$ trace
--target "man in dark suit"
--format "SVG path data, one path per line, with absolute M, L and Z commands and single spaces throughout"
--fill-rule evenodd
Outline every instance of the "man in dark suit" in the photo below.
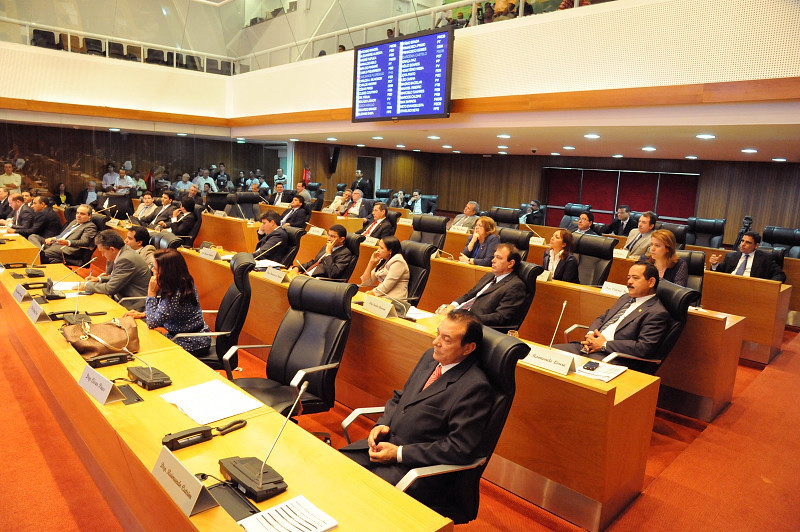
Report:
M 29 230 L 33 222 L 33 209 L 25 205 L 23 196 L 20 194 L 12 194 L 9 201 L 12 211 L 8 220 L 0 221 L 0 224 L 7 226 L 17 232 Z
M 181 199 L 181 203 L 179 208 L 173 210 L 171 218 L 165 221 L 159 221 L 157 225 L 161 227 L 169 229 L 172 233 L 178 236 L 189 236 L 197 221 L 194 211 L 196 205 L 193 199 L 187 196 Z
M 473 353 L 482 340 L 482 329 L 474 315 L 466 311 L 454 310 L 439 325 L 433 348 L 424 354 L 409 377 L 402 391 L 395 391 L 393 396 L 386 404 L 384 413 L 370 432 L 369 437 L 340 449 L 344 454 L 394 485 L 412 468 L 441 464 L 467 464 L 478 458 L 481 451 L 478 446 L 489 415 L 493 393 L 486 376 L 476 363 Z M 448 493 L 448 481 L 436 479 L 433 484 L 415 483 L 407 493 L 429 505 Z
M 370 179 L 364 176 L 361 170 L 356 170 L 355 179 L 350 188 L 355 191 L 357 189 L 361 190 L 364 197 L 369 199 L 373 198 L 373 187 L 372 183 Z
M 432 202 L 428 199 L 422 197 L 419 189 L 413 189 L 411 198 L 409 199 L 407 208 L 414 214 L 427 214 L 431 213 L 432 207 Z
M 637 263 L 630 267 L 628 275 L 628 294 L 620 297 L 611 308 L 593 322 L 583 341 L 553 346 L 556 348 L 600 360 L 615 352 L 619 352 L 643 358 L 652 358 L 662 340 L 671 321 L 670 315 L 656 295 L 656 290 L 659 280 L 658 269 L 651 263 Z M 622 364 L 636 369 L 633 361 L 625 359 L 616 359 Z
M 362 234 L 366 237 L 373 237 L 379 239 L 388 236 L 394 235 L 396 229 L 387 217 L 388 208 L 385 203 L 377 202 L 373 207 L 371 215 L 367 219 L 362 228 L 355 233 Z
M 94 247 L 94 239 L 97 232 L 97 226 L 91 221 L 92 209 L 89 205 L 83 204 L 77 207 L 75 219 L 64 227 L 58 235 L 46 239 L 34 233 L 27 239 L 36 246 L 41 248 L 43 244 L 45 248 L 40 257 L 41 263 L 59 263 L 63 262 L 74 265 L 81 265 L 81 250 Z
M 11 214 L 13 210 L 9 202 L 9 193 L 7 187 L 0 187 L 0 220 L 4 220 L 8 218 Z
M 342 216 L 355 217 L 365 219 L 369 216 L 370 212 L 369 202 L 363 198 L 363 192 L 357 189 L 352 191 L 352 201 L 348 207 L 342 211 Z
M 294 195 L 292 191 L 284 189 L 284 185 L 281 183 L 275 184 L 275 193 L 269 196 L 267 203 L 270 205 L 278 205 L 282 203 L 290 203 Z
M 610 225 L 606 227 L 605 234 L 612 234 L 620 236 L 628 236 L 634 224 L 632 222 L 630 218 L 630 205 L 619 205 L 617 209 L 617 216 Z
M 779 266 L 773 259 L 770 254 L 757 249 L 761 242 L 761 235 L 757 232 L 751 231 L 744 234 L 741 240 L 739 251 L 727 254 L 720 263 L 721 254 L 712 254 L 709 261 L 714 272 L 731 273 L 735 275 L 746 276 L 785 282 L 786 276 Z
M 484 325 L 492 327 L 501 327 L 509 325 L 522 310 L 527 292 L 527 288 L 524 282 L 515 273 L 521 261 L 520 253 L 512 244 L 502 243 L 497 245 L 492 261 L 491 272 L 486 274 L 472 289 L 448 305 L 443 305 L 437 309 L 437 313 L 446 314 L 457 308 L 471 311 Z
M 256 260 L 265 259 L 277 261 L 286 255 L 288 247 L 288 242 L 289 238 L 286 230 L 280 226 L 280 216 L 275 212 L 270 210 L 263 213 L 260 217 L 261 225 L 258 231 L 259 237 L 259 241 L 253 255 Z
M 336 224 L 331 227 L 328 231 L 328 239 L 327 243 L 312 260 L 307 262 L 300 269 L 296 266 L 291 269 L 296 272 L 302 272 L 314 277 L 322 277 L 332 279 L 342 279 L 346 270 L 352 259 L 352 254 L 348 248 L 344 245 L 347 232 L 343 226 Z
M 544 212 L 541 208 L 541 203 L 537 200 L 531 200 L 527 212 L 521 217 L 521 222 L 530 225 L 544 225 Z
M 29 228 L 19 230 L 18 233 L 26 238 L 33 234 L 41 235 L 44 239 L 56 236 L 61 232 L 62 228 L 61 220 L 49 204 L 47 199 L 40 196 L 36 196 L 33 201 L 33 215 L 32 222 Z
M 140 254 L 124 244 L 122 237 L 112 229 L 107 229 L 97 234 L 95 241 L 98 250 L 107 260 L 106 274 L 102 276 L 88 276 L 80 288 L 90 293 L 100 293 L 112 296 L 117 300 L 128 297 L 136 297 L 147 296 L 148 285 L 152 274 L 148 265 Z M 125 303 L 126 308 L 143 311 L 145 307 L 145 299 Z
M 171 219 L 174 208 L 173 205 L 174 193 L 170 190 L 163 190 L 161 197 L 161 206 L 151 214 L 140 219 L 142 223 L 147 224 L 155 225 L 162 221 L 166 222 Z
M 310 217 L 310 213 L 306 207 L 302 196 L 294 196 L 291 201 L 290 208 L 284 211 L 281 217 L 281 226 L 290 226 L 304 229 Z
M 580 234 L 585 234 L 595 236 L 600 236 L 593 230 L 594 214 L 588 211 L 580 213 L 577 223 L 577 227 L 574 232 Z

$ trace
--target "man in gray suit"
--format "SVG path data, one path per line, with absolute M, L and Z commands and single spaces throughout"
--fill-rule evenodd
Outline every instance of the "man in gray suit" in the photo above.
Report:
M 107 229 L 97 234 L 95 240 L 98 250 L 107 260 L 106 274 L 87 277 L 86 282 L 81 284 L 81 289 L 91 293 L 102 293 L 112 296 L 117 300 L 128 297 L 141 297 L 146 296 L 151 275 L 150 269 L 142 256 L 125 244 L 121 236 L 112 229 Z M 143 311 L 145 307 L 145 299 L 125 303 L 126 308 Z
M 464 208 L 463 213 L 456 216 L 448 228 L 459 226 L 464 226 L 470 229 L 473 228 L 478 218 L 479 204 L 474 201 L 469 201 Z
M 637 259 L 641 256 L 646 254 L 650 247 L 652 234 L 657 219 L 657 215 L 651 211 L 647 211 L 640 215 L 637 229 L 632 229 L 628 236 L 627 240 L 624 247 L 629 253 L 629 257 Z
M 29 241 L 40 248 L 44 245 L 44 250 L 40 256 L 41 263 L 59 263 L 63 262 L 74 265 L 81 265 L 81 251 L 86 248 L 92 248 L 97 230 L 95 224 L 91 221 L 92 209 L 89 205 L 84 204 L 77 207 L 75 220 L 67 224 L 57 236 L 44 239 L 41 235 L 34 234 L 28 237 Z

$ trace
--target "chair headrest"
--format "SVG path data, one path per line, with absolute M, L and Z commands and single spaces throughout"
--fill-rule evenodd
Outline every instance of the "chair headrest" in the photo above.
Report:
M 260 195 L 251 191 L 249 192 L 240 192 L 236 194 L 238 203 L 245 204 L 254 204 L 258 203 L 263 200 Z
M 341 283 L 321 280 L 299 275 L 293 279 L 288 290 L 288 301 L 293 310 L 310 311 L 315 313 L 328 315 L 348 321 L 351 317 L 351 302 L 352 298 L 358 290 L 356 285 L 348 283 Z
M 576 238 L 574 253 L 582 255 L 588 255 L 599 258 L 609 260 L 613 259 L 613 250 L 617 243 L 616 239 L 605 237 L 583 234 L 584 235 L 572 235 L 576 237 L 580 236 L 580 238 Z
M 354 256 L 358 256 L 360 251 L 360 244 L 364 241 L 366 237 L 360 234 L 352 233 L 348 232 L 345 238 L 345 245 L 350 251 Z
M 673 319 L 677 321 L 682 321 L 685 317 L 688 311 L 688 307 L 699 303 L 701 296 L 699 292 L 693 289 L 677 285 L 662 279 L 659 282 L 656 292 L 657 296 Z
M 158 233 L 159 237 L 157 241 L 159 243 L 154 247 L 161 249 L 177 248 L 181 246 L 182 240 L 180 237 L 170 232 L 162 232 Z
M 239 252 L 234 255 L 231 260 L 230 267 L 233 274 L 235 284 L 240 291 L 243 291 L 243 287 L 244 281 L 247 276 L 255 267 L 255 261 L 252 254 L 245 252 Z
M 517 361 L 525 357 L 529 351 L 529 347 L 520 340 L 494 330 L 483 325 L 483 339 L 481 344 L 471 356 L 478 356 L 477 362 L 486 375 L 491 384 L 496 388 L 505 391 L 513 390 L 515 385 L 515 373 L 514 369 Z
M 288 226 L 283 229 L 287 232 L 289 238 L 292 243 L 297 243 L 306 233 L 305 229 Z
M 567 203 L 564 209 L 565 215 L 578 217 L 582 212 L 591 210 L 592 205 L 588 204 Z
M 689 275 L 701 275 L 704 273 L 705 263 L 705 252 L 692 250 L 677 250 L 677 253 L 680 258 L 687 262 L 688 268 Z
M 431 215 L 415 215 L 412 220 L 412 226 L 414 230 L 424 232 L 437 233 L 444 234 L 446 231 L 446 226 L 448 219 L 447 217 Z
M 430 256 L 438 249 L 431 244 L 407 240 L 403 240 L 401 243 L 401 252 L 406 261 L 410 265 L 415 265 L 427 268 L 430 268 Z
M 800 245 L 800 229 L 795 229 L 783 227 L 772 226 L 768 226 L 764 228 L 762 237 L 764 242 L 772 244 L 780 244 L 788 246 Z
M 544 271 L 543 267 L 533 263 L 524 261 L 517 267 L 516 273 L 525 283 L 529 290 L 535 290 L 537 277 Z
M 237 203 L 237 194 L 235 193 L 228 193 L 226 197 L 226 204 L 232 205 Z
M 488 216 L 497 222 L 504 223 L 519 223 L 520 214 L 519 210 L 505 207 L 494 207 L 489 210 Z
M 501 242 L 506 242 L 514 244 L 520 252 L 527 250 L 529 245 L 530 238 L 534 236 L 532 231 L 524 231 L 512 228 L 498 227 L 498 234 Z
M 400 212 L 391 211 L 387 210 L 386 216 L 388 221 L 390 222 L 392 226 L 396 227 L 397 225 L 397 221 L 399 218 L 401 214 Z
M 700 233 L 716 235 L 720 235 L 724 234 L 725 225 L 726 219 L 710 219 L 691 217 L 686 220 L 690 230 L 696 233 Z
M 309 192 L 311 193 L 315 192 L 319 190 L 321 186 L 321 183 L 317 182 L 309 182 L 306 187 Z

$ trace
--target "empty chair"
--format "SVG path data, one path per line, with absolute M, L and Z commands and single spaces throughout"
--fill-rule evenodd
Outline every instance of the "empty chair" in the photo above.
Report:
M 289 414 L 302 382 L 307 380 L 309 384 L 301 399 L 303 413 L 325 412 L 332 408 L 335 400 L 335 379 L 348 337 L 351 319 L 351 301 L 358 288 L 353 284 L 333 283 L 301 276 L 293 279 L 288 289 L 287 295 L 290 306 L 279 325 L 273 345 L 234 346 L 225 354 L 223 362 L 228 379 L 284 416 Z M 252 348 L 271 347 L 266 367 L 267 378 L 251 378 L 233 379 L 232 369 L 236 367 L 236 356 L 239 348 Z
M 140 46 L 128 45 L 127 48 L 126 58 L 133 61 L 141 61 L 142 54 L 142 50 Z
M 259 203 L 264 200 L 259 194 L 252 192 L 229 193 L 226 198 L 226 202 L 225 211 L 228 216 L 238 218 L 242 218 L 250 220 L 254 220 L 260 213 Z
M 686 244 L 691 245 L 715 248 L 722 248 L 726 219 L 710 219 L 690 217 L 687 222 L 688 228 L 686 238 Z
M 511 330 L 519 330 L 529 310 L 536 291 L 536 282 L 537 278 L 544 270 L 542 266 L 522 261 L 515 273 L 523 280 L 527 288 L 525 300 L 521 308 L 522 310 L 515 318 L 513 323 L 506 326 L 495 326 L 494 329 L 500 332 L 506 333 Z
M 517 229 L 519 226 L 520 211 L 517 209 L 502 207 L 494 207 L 488 211 L 487 216 L 493 219 L 498 227 L 512 228 Z
M 300 243 L 301 239 L 307 232 L 303 229 L 289 226 L 284 228 L 288 235 L 288 249 L 282 259 L 278 261 L 286 267 L 288 268 L 292 266 L 299 250 Z
M 216 211 L 224 211 L 227 205 L 228 193 L 226 192 L 209 192 L 206 197 L 206 206 Z
M 393 189 L 377 189 L 375 192 L 375 200 L 388 204 L 391 200 L 393 191 Z
M 175 235 L 168 231 L 161 231 L 163 232 L 152 233 L 150 243 L 157 249 L 166 249 L 170 248 L 175 249 L 179 248 L 182 244 L 182 240 L 179 236 Z
M 409 270 L 408 295 L 407 302 L 412 305 L 417 305 L 423 293 L 429 277 L 431 256 L 437 251 L 437 248 L 431 244 L 407 240 L 401 241 L 401 252 L 408 266 Z
M 616 239 L 606 237 L 573 233 L 574 241 L 573 254 L 578 261 L 578 272 L 580 284 L 594 286 L 600 286 L 607 280 L 613 260 L 613 250 L 617 243 Z
M 337 191 L 337 195 L 342 192 L 347 188 L 347 184 L 345 183 L 338 183 L 336 186 Z
M 147 48 L 147 54 L 145 62 L 153 64 L 165 64 L 164 51 L 162 50 L 151 48 Z
M 125 59 L 124 45 L 121 43 L 109 41 L 108 46 L 108 56 L 119 59 Z
M 324 205 L 326 189 L 322 188 L 318 189 L 310 207 L 312 211 L 320 211 Z
M 206 58 L 206 72 L 209 73 L 221 74 L 223 73 L 219 66 L 219 61 L 216 59 Z
M 86 49 L 86 53 L 92 55 L 105 55 L 105 53 L 102 42 L 101 40 L 89 38 L 88 37 L 84 39 L 84 44 Z
M 412 220 L 412 226 L 413 230 L 408 240 L 431 244 L 441 250 L 444 244 L 446 235 L 446 225 L 448 221 L 448 217 L 438 216 L 415 215 Z
M 507 242 L 512 244 L 517 248 L 520 253 L 522 261 L 526 260 L 528 255 L 530 238 L 534 236 L 533 232 L 529 231 L 523 231 L 518 229 L 514 229 L 506 227 L 498 228 L 498 234 L 501 242 Z
M 591 210 L 592 205 L 584 204 L 567 203 L 564 209 L 564 215 L 558 226 L 572 231 L 577 227 L 577 219 L 582 212 Z
M 45 30 L 35 29 L 33 31 L 33 36 L 31 42 L 33 46 L 43 47 L 53 49 L 58 49 L 58 45 L 56 43 L 55 36 L 54 32 Z
M 783 227 L 766 226 L 763 231 L 761 248 L 765 248 L 769 247 L 776 248 L 786 248 L 785 257 L 794 258 L 800 258 L 800 229 L 795 229 Z
M 677 246 L 679 250 L 685 249 L 688 227 L 687 225 L 677 224 L 666 222 L 657 222 L 654 229 L 666 229 L 672 232 L 676 238 Z
M 438 205 L 439 195 L 421 195 L 420 198 L 426 199 L 430 201 L 430 206 L 429 213 L 434 215 L 437 209 Z
M 677 253 L 680 258 L 687 262 L 688 268 L 688 274 L 687 287 L 702 293 L 702 289 L 705 267 L 705 253 L 701 251 L 696 251 L 678 250 Z
M 108 194 L 110 195 L 99 194 L 98 196 L 97 205 L 108 210 L 104 211 L 104 212 L 114 218 L 122 220 L 127 220 L 129 215 L 133 215 L 135 211 L 133 207 L 132 198 L 128 195 L 124 195 Z

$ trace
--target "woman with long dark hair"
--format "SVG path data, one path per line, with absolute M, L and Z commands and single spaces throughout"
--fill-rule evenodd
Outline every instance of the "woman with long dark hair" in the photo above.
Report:
M 406 299 L 408 294 L 409 268 L 401 252 L 400 240 L 393 236 L 386 236 L 378 241 L 378 249 L 371 255 L 370 260 L 361 277 L 362 285 L 376 287 L 366 293 L 378 296 L 386 296 L 397 299 Z
M 62 183 L 58 183 L 57 188 L 54 195 L 54 199 L 55 205 L 59 206 L 66 205 L 70 205 L 74 204 L 73 198 L 70 192 L 66 190 L 65 183 L 61 182 Z

